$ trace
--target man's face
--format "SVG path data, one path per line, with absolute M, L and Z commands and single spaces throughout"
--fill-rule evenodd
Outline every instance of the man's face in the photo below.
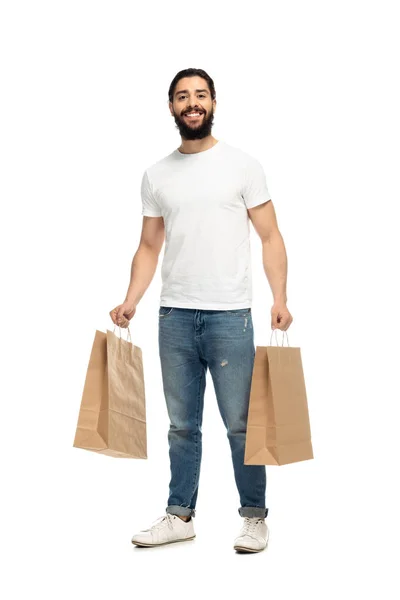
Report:
M 212 101 L 211 94 L 206 81 L 202 78 L 197 76 L 181 78 L 176 84 L 172 103 L 169 103 L 171 113 L 174 117 L 177 127 L 182 138 L 188 140 L 202 139 L 211 134 L 213 122 L 216 100 Z M 193 116 L 188 116 L 188 113 L 201 113 Z

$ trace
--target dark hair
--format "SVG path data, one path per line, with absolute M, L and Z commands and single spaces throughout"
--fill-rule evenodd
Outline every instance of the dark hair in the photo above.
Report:
M 180 71 L 176 74 L 170 85 L 168 92 L 169 100 L 172 104 L 175 90 L 177 84 L 180 79 L 187 77 L 198 76 L 204 78 L 207 82 L 208 86 L 210 90 L 212 100 L 215 100 L 216 94 L 213 80 L 204 70 L 200 69 L 193 68 L 189 68 Z

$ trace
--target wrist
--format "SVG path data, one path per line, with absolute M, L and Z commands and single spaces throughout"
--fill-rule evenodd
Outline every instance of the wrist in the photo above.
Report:
M 274 304 L 287 304 L 287 296 L 285 295 L 277 295 L 279 296 L 274 296 Z
M 130 296 L 128 293 L 124 301 L 124 303 L 133 304 L 134 307 L 136 307 L 138 303 L 137 298 L 134 296 Z

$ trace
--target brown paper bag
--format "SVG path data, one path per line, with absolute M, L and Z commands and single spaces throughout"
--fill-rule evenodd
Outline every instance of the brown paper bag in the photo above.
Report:
M 146 416 L 143 366 L 141 349 L 137 346 L 108 330 L 106 333 L 97 330 L 95 335 L 87 372 L 73 446 L 115 457 L 128 458 L 147 458 Z
M 247 426 L 244 465 L 282 465 L 314 458 L 311 437 L 307 399 L 300 349 L 296 347 L 286 347 L 280 346 L 257 346 L 255 355 L 251 387 Z

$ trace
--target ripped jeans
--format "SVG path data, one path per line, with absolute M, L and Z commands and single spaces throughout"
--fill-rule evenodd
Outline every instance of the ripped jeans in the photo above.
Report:
M 248 408 L 255 351 L 251 308 L 228 310 L 193 309 L 161 306 L 159 310 L 159 350 L 164 392 L 170 423 L 168 434 L 171 475 L 166 512 L 182 516 L 194 516 L 198 492 L 202 447 L 202 421 L 207 368 L 210 369 L 219 410 L 226 429 L 231 451 L 234 475 L 240 501 L 239 514 L 243 517 L 266 517 L 269 509 L 265 507 L 266 470 L 264 465 L 244 465 L 244 455 Z

